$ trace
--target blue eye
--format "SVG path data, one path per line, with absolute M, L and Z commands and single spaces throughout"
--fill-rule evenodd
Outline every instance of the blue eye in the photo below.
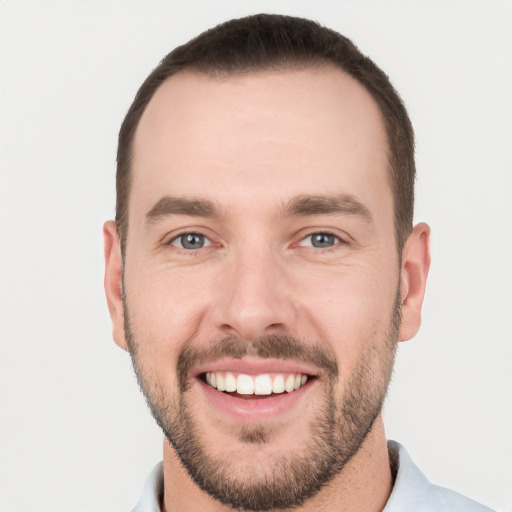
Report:
M 329 233 L 319 232 L 321 233 L 315 233 L 306 237 L 305 241 L 309 240 L 312 246 L 316 248 L 328 248 L 333 246 L 339 243 L 340 239 L 336 236 Z
M 311 236 L 311 242 L 314 247 L 321 248 L 330 247 L 336 243 L 336 236 L 326 233 L 317 233 L 312 235 Z
M 195 250 L 200 249 L 206 246 L 210 245 L 209 240 L 203 235 L 196 233 L 186 233 L 179 236 L 172 240 L 171 244 L 178 247 L 189 250 Z

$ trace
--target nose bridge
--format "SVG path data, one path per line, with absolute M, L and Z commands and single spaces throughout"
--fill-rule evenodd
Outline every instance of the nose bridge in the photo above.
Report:
M 221 328 L 244 339 L 252 339 L 281 330 L 285 330 L 293 320 L 294 310 L 289 293 L 284 266 L 278 255 L 269 245 L 254 244 L 239 249 L 233 254 L 228 272 L 225 280 L 221 286 L 221 303 L 218 313 L 218 323 Z

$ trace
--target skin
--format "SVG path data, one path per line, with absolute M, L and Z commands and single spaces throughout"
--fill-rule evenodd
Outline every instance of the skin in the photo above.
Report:
M 136 133 L 123 284 L 120 246 L 113 220 L 104 225 L 106 266 L 105 285 L 116 344 L 128 351 L 122 295 L 123 285 L 133 333 L 140 341 L 138 359 L 170 403 L 177 403 L 179 390 L 176 375 L 177 355 L 186 343 L 203 346 L 226 335 L 249 341 L 270 334 L 288 334 L 305 341 L 312 340 L 325 346 L 335 357 L 341 374 L 332 393 L 339 401 L 357 367 L 371 352 L 384 359 L 391 349 L 387 339 L 398 287 L 401 294 L 402 319 L 398 339 L 407 341 L 417 333 L 429 264 L 429 227 L 423 224 L 416 225 L 403 248 L 401 269 L 394 235 L 393 200 L 387 173 L 387 142 L 379 108 L 363 87 L 339 70 L 329 68 L 320 70 L 266 71 L 223 79 L 183 72 L 164 82 L 142 116 Z M 260 445 L 243 443 L 236 435 L 238 425 L 214 408 L 191 376 L 192 413 L 213 455 L 229 460 L 242 479 L 249 460 L 252 469 L 262 469 L 276 456 L 299 454 L 298 447 L 307 442 L 307 424 L 319 413 L 313 404 L 324 401 L 326 391 L 321 378 L 316 380 L 295 408 L 264 422 L 273 432 L 271 443 Z M 299 508 L 304 511 L 357 510 L 377 511 L 383 509 L 393 485 L 382 418 L 380 414 L 357 454 L 330 484 Z M 232 511 L 203 492 L 186 473 L 169 442 L 164 443 L 165 506 L 167 510 Z M 282 206 L 304 195 L 331 196 L 348 195 L 362 205 L 369 215 L 338 213 L 286 215 Z M 161 215 L 149 222 L 146 215 L 166 195 L 213 201 L 222 214 L 216 217 L 177 214 Z M 206 235 L 208 245 L 198 250 L 183 249 L 177 236 L 190 232 Z M 321 250 L 312 246 L 310 235 L 327 232 L 335 235 L 333 246 Z M 375 362 L 375 381 L 379 381 L 381 369 Z

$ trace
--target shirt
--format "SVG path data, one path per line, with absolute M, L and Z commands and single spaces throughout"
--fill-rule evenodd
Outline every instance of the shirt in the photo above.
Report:
M 382 512 L 494 512 L 493 510 L 451 490 L 431 484 L 414 463 L 403 446 L 394 441 L 388 441 L 388 447 L 391 455 L 397 462 L 397 472 L 394 487 L 386 505 Z M 163 496 L 163 467 L 161 461 L 152 471 L 145 483 L 139 501 L 132 512 L 161 512 L 160 506 Z

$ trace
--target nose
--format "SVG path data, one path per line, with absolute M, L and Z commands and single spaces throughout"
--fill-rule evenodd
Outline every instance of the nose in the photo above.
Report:
M 265 335 L 283 333 L 289 330 L 294 324 L 296 316 L 296 308 L 294 304 L 290 282 L 284 263 L 277 258 L 270 249 L 247 251 L 234 257 L 220 279 L 214 315 L 214 319 L 216 326 L 223 334 L 236 336 L 245 340 L 255 339 Z

